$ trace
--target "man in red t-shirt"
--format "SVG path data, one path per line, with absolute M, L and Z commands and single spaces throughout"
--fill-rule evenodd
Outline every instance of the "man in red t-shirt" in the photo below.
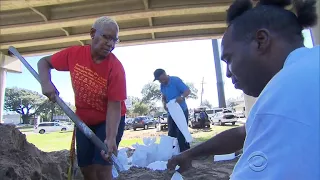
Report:
M 77 128 L 76 133 L 77 154 L 78 164 L 84 176 L 85 180 L 101 180 L 112 179 L 112 167 L 110 161 L 106 161 L 111 155 L 117 151 L 117 144 L 116 139 L 121 112 L 121 104 L 126 98 L 126 87 L 125 72 L 121 63 L 112 52 L 118 39 L 119 28 L 116 22 L 108 17 L 100 17 L 93 25 L 91 29 L 90 34 L 92 41 L 91 45 L 70 47 L 54 54 L 54 55 L 42 58 L 38 63 L 38 67 L 41 83 L 42 91 L 50 100 L 54 101 L 54 96 L 58 92 L 51 82 L 51 76 L 50 71 L 53 68 L 59 71 L 69 71 L 70 73 L 75 97 L 76 113 L 83 122 L 90 127 L 95 134 L 108 145 L 109 152 L 101 152 L 99 148 L 96 148 L 90 140 Z

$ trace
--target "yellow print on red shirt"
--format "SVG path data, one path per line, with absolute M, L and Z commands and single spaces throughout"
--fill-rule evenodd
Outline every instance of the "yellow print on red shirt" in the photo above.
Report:
M 95 109 L 100 111 L 104 111 L 106 110 L 107 102 L 107 80 L 101 77 L 95 72 L 94 73 L 91 69 L 81 65 L 77 64 L 76 64 L 72 73 L 71 74 L 74 91 L 76 98 L 80 106 L 85 105 L 83 106 L 88 106 Z

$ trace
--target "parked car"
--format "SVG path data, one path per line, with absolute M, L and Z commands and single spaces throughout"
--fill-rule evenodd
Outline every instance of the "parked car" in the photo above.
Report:
M 126 118 L 125 121 L 125 130 L 128 130 L 132 128 L 132 125 L 134 118 Z
M 232 111 L 228 110 L 224 110 L 224 111 L 216 113 L 214 117 L 211 120 L 212 125 L 216 124 L 217 123 L 221 126 L 225 125 L 225 123 L 230 123 L 234 126 L 238 119 L 238 118 Z
M 169 114 L 165 113 L 163 114 L 158 118 L 157 125 L 159 130 L 163 130 L 168 128 L 168 115 Z
M 74 126 L 70 123 L 70 125 L 66 124 L 62 124 L 54 122 L 43 122 L 45 123 L 40 123 L 36 126 L 34 128 L 34 132 L 37 133 L 43 134 L 48 132 L 52 132 L 67 131 L 73 130 Z
M 210 122 L 208 114 L 204 110 L 198 111 L 196 110 L 193 112 L 194 113 L 190 115 L 189 120 L 189 127 L 194 128 L 203 128 L 208 127 L 209 129 L 210 125 Z
M 217 112 L 222 112 L 223 110 L 223 108 L 214 108 L 212 109 L 206 109 L 206 113 L 208 114 L 209 118 L 209 120 L 211 120 Z
M 135 118 L 134 119 L 132 125 L 132 127 L 134 131 L 138 128 L 149 129 L 149 127 L 153 127 L 156 128 L 156 121 L 153 120 L 145 116 L 140 116 Z

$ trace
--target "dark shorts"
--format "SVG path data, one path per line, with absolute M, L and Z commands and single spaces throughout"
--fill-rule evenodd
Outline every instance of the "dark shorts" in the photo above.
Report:
M 112 163 L 105 161 L 101 156 L 100 152 L 101 150 L 94 145 L 77 127 L 76 130 L 76 146 L 77 152 L 78 166 L 80 167 L 84 167 L 95 164 L 103 165 L 108 166 L 112 165 Z M 92 126 L 88 126 L 96 135 L 103 143 L 106 137 L 106 124 L 105 122 L 103 123 L 98 125 Z M 125 116 L 122 116 L 119 124 L 118 133 L 116 138 L 116 142 L 118 146 L 120 142 L 124 132 L 125 120 Z
M 117 146 L 119 146 L 120 143 L 123 135 L 124 134 L 125 124 L 125 116 L 121 116 L 121 119 L 119 124 L 118 131 L 116 139 Z
M 95 164 L 103 165 L 108 166 L 112 165 L 112 163 L 105 161 L 100 154 L 101 150 L 94 145 L 77 127 L 76 129 L 76 146 L 77 154 L 78 166 L 80 167 L 84 167 Z M 88 126 L 96 135 L 103 143 L 106 137 L 106 124 L 104 121 L 104 123 L 97 125 L 92 126 Z

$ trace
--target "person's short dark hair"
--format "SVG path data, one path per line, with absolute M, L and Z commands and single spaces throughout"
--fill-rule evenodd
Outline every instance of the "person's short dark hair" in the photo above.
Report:
M 254 8 L 251 0 L 237 0 L 229 7 L 227 14 L 227 23 L 229 27 L 233 25 L 233 31 L 232 38 L 239 41 L 242 40 L 250 41 L 254 37 L 257 30 L 263 28 L 267 29 L 271 32 L 278 33 L 283 38 L 289 42 L 298 40 L 292 37 L 297 36 L 300 38 L 299 41 L 303 41 L 302 29 L 314 26 L 317 22 L 316 5 L 316 0 L 295 0 L 293 4 L 291 0 L 260 0 Z M 284 9 L 292 3 L 294 12 Z
M 159 77 L 166 72 L 164 71 L 166 70 L 160 69 L 156 69 L 154 72 L 154 81 L 159 80 Z

